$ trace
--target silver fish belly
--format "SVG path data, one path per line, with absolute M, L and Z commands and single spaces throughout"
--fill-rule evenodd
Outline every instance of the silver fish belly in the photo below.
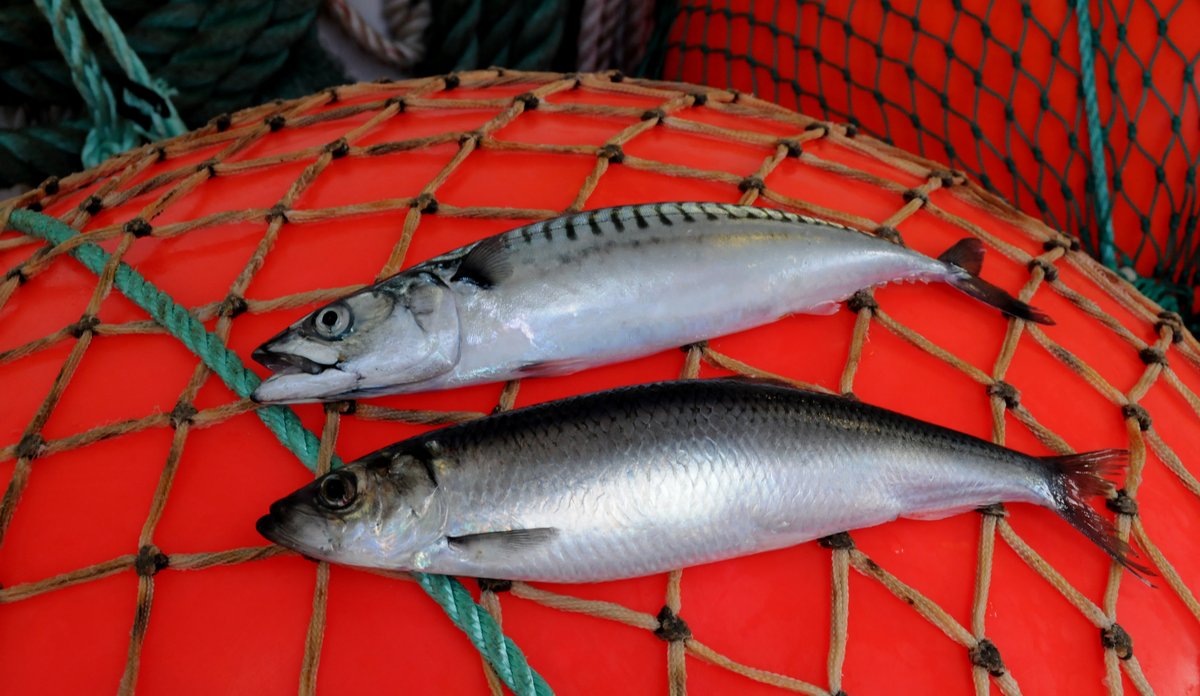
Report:
M 977 240 L 965 240 L 938 260 L 851 229 L 773 209 L 708 203 L 679 203 L 607 208 L 521 227 L 426 262 L 308 316 L 255 351 L 254 358 L 279 371 L 255 392 L 255 399 L 266 402 L 320 400 L 437 389 L 530 376 L 560 374 L 640 356 L 765 324 L 792 313 L 831 313 L 855 291 L 895 281 L 944 281 L 1003 310 L 1042 322 L 1048 318 L 976 277 L 983 251 Z M 413 310 L 412 296 L 423 294 Z
M 374 453 L 276 503 L 258 526 L 264 536 L 311 556 L 353 565 L 397 568 L 479 577 L 569 582 L 586 582 L 638 576 L 778 548 L 903 517 L 940 517 L 997 502 L 1028 502 L 1053 509 L 1129 568 L 1128 550 L 1081 497 L 1100 492 L 1106 484 L 1097 474 L 1110 470 L 1125 453 L 1111 450 L 1065 458 L 1034 458 L 979 439 L 839 397 L 729 380 L 660 383 L 622 389 L 545 404 L 429 433 Z

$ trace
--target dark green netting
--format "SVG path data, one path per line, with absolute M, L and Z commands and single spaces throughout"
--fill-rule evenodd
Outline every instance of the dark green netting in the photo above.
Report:
M 1090 4 L 1067 0 L 952 0 L 948 2 L 856 0 L 680 0 L 662 9 L 674 21 L 661 24 L 643 73 L 667 78 L 733 87 L 824 118 L 855 124 L 870 134 L 962 170 L 1016 206 L 1081 239 L 1087 250 L 1125 275 L 1165 308 L 1182 312 L 1196 326 L 1193 292 L 1198 281 L 1196 169 L 1200 138 L 1196 65 L 1200 47 L 1200 3 L 1196 0 L 1094 0 Z M 1100 160 L 1092 159 L 1093 144 L 1105 153 Z

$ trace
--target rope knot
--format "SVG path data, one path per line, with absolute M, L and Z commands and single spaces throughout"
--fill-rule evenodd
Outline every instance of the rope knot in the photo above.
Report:
M 504 580 L 484 578 L 476 578 L 476 581 L 481 591 L 486 592 L 498 593 L 507 592 L 512 589 L 513 582 L 510 580 Z
M 1167 361 L 1163 352 L 1153 347 L 1148 347 L 1139 351 L 1139 358 L 1147 365 L 1158 364 L 1163 366 L 1167 366 Z
M 77 339 L 81 338 L 83 334 L 92 332 L 100 323 L 99 318 L 94 315 L 84 315 L 74 324 L 71 327 L 70 333 Z
M 1050 263 L 1040 258 L 1034 257 L 1028 264 L 1027 268 L 1032 273 L 1035 268 L 1041 270 L 1046 281 L 1051 282 L 1055 282 L 1058 278 L 1058 269 Z
M 1008 514 L 1005 506 L 1001 503 L 995 503 L 975 509 L 982 515 L 994 517 L 1000 519 L 1006 518 Z
M 528 111 L 537 109 L 540 103 L 540 100 L 537 96 L 530 92 L 526 92 L 516 96 L 513 101 L 523 104 L 524 110 Z
M 786 150 L 786 156 L 792 158 L 798 158 L 803 154 L 803 150 L 801 146 L 797 141 L 789 139 L 781 139 L 776 142 L 777 146 L 783 146 Z
M 79 210 L 95 216 L 102 208 L 102 201 L 97 195 L 90 195 L 79 204 Z
M 39 201 L 33 201 L 28 205 L 26 209 L 32 212 L 41 212 L 43 209 L 42 203 Z
M 217 160 L 211 158 L 203 162 L 199 163 L 194 167 L 196 172 L 207 170 L 210 177 L 216 177 L 217 175 L 215 168 Z
M 400 97 L 391 97 L 384 101 L 384 107 L 387 108 L 394 105 L 398 107 L 397 113 L 405 113 L 407 106 L 406 100 Z
M 692 102 L 692 106 L 698 107 L 706 105 L 708 98 L 708 93 L 691 93 L 690 95 Z
M 692 637 L 690 629 L 684 620 L 677 615 L 667 606 L 663 606 L 657 616 L 660 625 L 654 630 L 654 634 L 661 639 L 668 642 L 685 641 Z
M 1126 631 L 1118 624 L 1114 622 L 1111 626 L 1101 629 L 1101 641 L 1104 648 L 1114 650 L 1117 656 L 1122 660 L 1127 660 L 1133 657 L 1133 652 L 1132 639 Z
M 411 207 L 416 208 L 423 213 L 435 214 L 438 209 L 438 202 L 434 196 L 430 193 L 422 193 L 412 202 Z
M 659 108 L 654 109 L 650 109 L 643 112 L 640 117 L 641 121 L 657 120 L 660 125 L 665 117 L 665 112 Z
M 616 83 L 623 82 L 625 78 L 624 74 L 620 70 L 616 70 L 610 74 L 609 78 L 611 82 Z
M 278 219 L 283 223 L 289 222 L 288 218 L 286 214 L 287 208 L 283 203 L 278 203 L 269 210 L 266 216 L 268 223 Z
M 964 173 L 960 171 L 952 169 L 946 169 L 944 170 L 937 169 L 929 171 L 928 177 L 939 180 L 943 188 L 948 188 L 966 183 L 966 177 Z
M 902 196 L 906 203 L 916 200 L 920 201 L 921 205 L 923 206 L 929 203 L 928 194 L 920 189 L 908 189 L 903 192 Z
M 169 557 L 152 544 L 148 544 L 140 548 L 135 563 L 135 570 L 139 576 L 151 577 L 169 566 Z
M 999 398 L 1004 401 L 1006 408 L 1010 410 L 1016 409 L 1020 404 L 1020 392 L 1012 385 L 1003 381 L 997 381 L 988 386 L 987 391 L 988 395 Z
M 177 429 L 184 423 L 192 423 L 195 415 L 199 412 L 190 402 L 180 400 L 175 406 L 169 414 L 169 421 L 172 428 Z
M 859 290 L 852 295 L 847 302 L 847 308 L 856 313 L 866 310 L 873 313 L 879 307 L 877 302 L 868 290 Z
M 597 156 L 607 159 L 612 164 L 619 164 L 624 162 L 625 158 L 625 154 L 621 145 L 610 143 L 600 147 L 597 152 Z
M 818 539 L 818 543 L 821 547 L 833 550 L 850 550 L 854 548 L 854 542 L 851 536 L 848 532 L 838 532 Z
M 1171 343 L 1178 343 L 1182 341 L 1184 337 L 1184 326 L 1182 318 L 1177 312 L 1165 311 L 1158 314 L 1159 321 L 1155 322 L 1155 330 L 1160 333 L 1165 328 L 1171 331 Z
M 805 126 L 804 130 L 808 132 L 820 130 L 821 132 L 820 137 L 825 137 L 829 135 L 831 131 L 830 124 L 822 122 L 814 122 Z
M 263 120 L 272 132 L 278 131 L 284 127 L 286 123 L 286 118 L 280 114 L 275 114 Z
M 483 138 L 483 133 L 478 130 L 463 132 L 459 137 L 458 142 L 460 148 L 470 142 L 474 141 L 476 147 Z
M 14 278 L 17 279 L 17 284 L 22 285 L 28 281 L 28 276 L 25 272 L 23 266 L 17 265 L 5 273 L 5 282 Z
M 1148 411 L 1140 405 L 1135 403 L 1128 403 L 1122 406 L 1122 413 L 1124 418 L 1136 420 L 1142 432 L 1149 430 L 1152 424 L 1152 419 Z
M 227 113 L 223 113 L 216 116 L 210 120 L 210 124 L 215 128 L 217 132 L 223 132 L 229 129 L 231 125 L 231 116 Z
M 894 226 L 879 226 L 872 232 L 877 236 L 895 244 L 903 245 L 903 241 L 899 231 Z
M 330 154 L 333 159 L 338 159 L 346 156 L 350 150 L 347 140 L 343 137 L 329 143 L 324 146 L 324 150 Z
M 123 224 L 123 231 L 131 235 L 136 238 L 140 238 L 148 236 L 152 233 L 152 227 L 148 221 L 140 217 L 136 217 Z
M 1128 495 L 1125 489 L 1123 488 L 1116 491 L 1115 496 L 1106 500 L 1106 507 L 1116 513 L 1129 516 L 1136 516 L 1138 513 L 1138 504 L 1136 500 Z
M 1079 240 L 1061 235 L 1046 240 L 1043 244 L 1044 251 L 1051 251 L 1056 248 L 1062 249 L 1065 251 L 1078 251 L 1081 247 Z
M 989 640 L 983 637 L 969 651 L 969 657 L 974 665 L 986 669 L 990 675 L 996 677 L 1004 676 L 1006 670 L 998 648 Z
M 760 192 L 764 191 L 766 187 L 763 179 L 757 176 L 752 175 L 746 177 L 739 182 L 738 187 L 740 191 L 747 192 L 752 189 Z
M 36 459 L 43 453 L 47 443 L 43 437 L 38 433 L 29 433 L 21 438 L 15 449 L 15 455 L 19 458 L 30 460 Z
M 40 186 L 41 190 L 48 195 L 55 195 L 60 189 L 60 179 L 56 176 L 49 176 Z
M 461 83 L 461 79 L 457 74 L 451 73 L 442 77 L 444 84 L 444 91 L 450 91 L 456 89 Z

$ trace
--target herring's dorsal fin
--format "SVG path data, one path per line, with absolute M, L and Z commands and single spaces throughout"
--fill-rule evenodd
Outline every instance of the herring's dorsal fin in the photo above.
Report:
M 456 272 L 451 278 L 451 282 L 466 281 L 485 289 L 490 288 L 509 277 L 513 270 L 510 253 L 501 234 L 480 241 L 463 257 Z
M 541 528 L 519 529 L 478 533 L 458 536 L 447 537 L 448 544 L 472 555 L 487 556 L 492 553 L 501 554 L 533 549 L 555 538 L 559 533 L 558 528 Z

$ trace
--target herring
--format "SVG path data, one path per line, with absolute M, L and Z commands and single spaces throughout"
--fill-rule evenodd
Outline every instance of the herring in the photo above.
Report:
M 794 313 L 832 314 L 855 291 L 897 281 L 944 282 L 1008 314 L 1041 323 L 1053 323 L 1046 315 L 977 277 L 985 250 L 979 239 L 966 238 L 935 259 L 856 230 L 774 209 L 711 203 L 664 203 L 600 209 L 516 228 L 424 262 L 312 312 L 255 350 L 252 357 L 275 372 L 252 393 L 256 401 L 268 403 L 323 401 L 439 389 L 532 376 L 560 374 L 641 356 L 765 324 Z
M 840 532 L 881 524 L 900 517 L 935 519 L 999 502 L 1028 502 L 1054 511 L 1135 575 L 1153 573 L 1130 559 L 1131 549 L 1085 499 L 1111 490 L 1103 475 L 1120 471 L 1128 452 L 1110 449 L 1063 456 L 1036 457 L 854 400 L 778 386 L 724 379 L 668 382 L 617 389 L 533 406 L 426 433 L 379 450 L 332 472 L 271 505 L 256 527 L 265 538 L 313 558 L 349 565 L 499 579 L 574 582 L 602 581 L 645 575 L 788 546 Z

